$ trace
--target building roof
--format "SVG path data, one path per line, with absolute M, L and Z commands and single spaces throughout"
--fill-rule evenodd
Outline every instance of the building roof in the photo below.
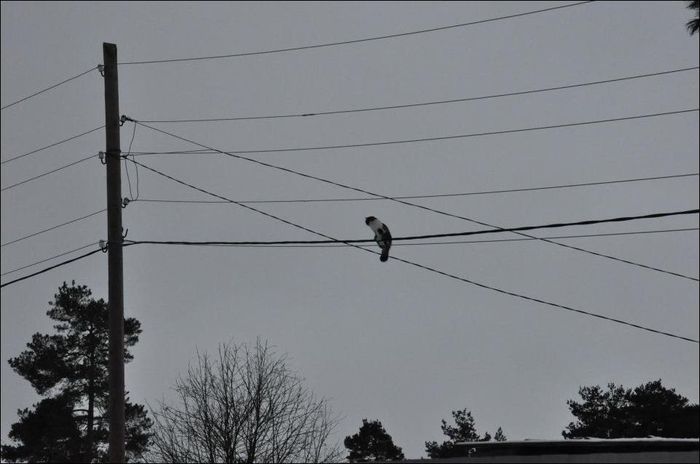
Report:
M 618 453 L 664 451 L 695 451 L 700 450 L 700 438 L 673 438 L 649 437 L 647 438 L 632 438 L 610 439 L 595 438 L 560 440 L 540 440 L 472 442 L 464 442 L 455 444 L 452 456 L 467 456 L 471 455 L 488 456 L 502 455 L 561 454 Z

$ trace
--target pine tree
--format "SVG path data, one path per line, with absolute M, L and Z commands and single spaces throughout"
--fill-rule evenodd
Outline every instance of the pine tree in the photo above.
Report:
M 95 300 L 89 288 L 73 283 L 69 287 L 64 281 L 46 314 L 57 323 L 54 327 L 57 333 L 51 335 L 36 333 L 27 345 L 28 349 L 8 362 L 13 370 L 30 382 L 38 394 L 45 397 L 32 408 L 18 411 L 19 421 L 12 425 L 9 437 L 18 445 L 2 445 L 3 458 L 9 460 L 68 462 L 88 462 L 105 459 L 108 436 L 108 342 L 108 315 L 107 304 L 103 299 Z M 139 456 L 147 447 L 151 422 L 142 405 L 133 404 L 126 400 L 127 457 Z M 126 318 L 124 322 L 125 345 L 124 362 L 134 359 L 127 349 L 136 343 L 141 332 L 140 324 L 135 318 Z
M 395 446 L 392 438 L 384 429 L 380 421 L 376 420 L 368 421 L 363 418 L 363 424 L 360 428 L 359 433 L 346 437 L 344 441 L 344 445 L 350 452 L 347 458 L 350 462 L 384 461 L 403 460 L 404 456 L 400 447 Z
M 578 392 L 583 401 L 579 403 L 573 400 L 566 401 L 571 413 L 578 420 L 569 424 L 562 434 L 566 438 L 598 437 L 603 438 L 625 438 L 655 436 L 683 438 L 698 437 L 698 404 L 690 405 L 688 399 L 676 393 L 674 389 L 666 389 L 659 380 L 645 383 L 634 389 L 627 389 L 609 382 L 607 392 L 599 386 L 581 387 Z
M 697 0 L 687 1 L 687 8 L 695 11 L 695 18 L 691 19 L 686 23 L 686 27 L 690 35 L 697 33 L 700 28 L 700 19 L 699 15 L 700 7 L 700 1 Z
M 456 443 L 461 442 L 491 441 L 492 437 L 487 431 L 482 438 L 476 431 L 475 421 L 470 411 L 465 409 L 451 412 L 456 426 L 449 425 L 443 418 L 441 428 L 443 433 L 450 439 L 439 444 L 435 441 L 425 442 L 426 452 L 430 458 L 437 458 L 450 457 L 453 449 Z M 497 432 L 497 439 L 502 437 L 505 441 L 505 437 L 499 426 L 500 437 Z
M 501 427 L 498 427 L 494 437 L 494 440 L 498 442 L 507 441 L 507 438 L 503 432 Z
M 53 398 L 46 398 L 37 403 L 33 412 L 26 408 L 18 412 L 20 421 L 12 425 L 9 435 L 13 440 L 22 441 L 22 445 L 14 447 L 10 446 L 3 446 L 2 459 L 12 462 L 31 459 L 36 462 L 75 462 L 81 457 L 81 433 L 77 424 L 73 417 L 73 400 L 67 395 L 60 395 Z

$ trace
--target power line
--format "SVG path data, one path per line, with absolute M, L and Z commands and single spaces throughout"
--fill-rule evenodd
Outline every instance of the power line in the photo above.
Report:
M 132 189 L 131 181 L 127 162 L 128 158 L 131 154 L 131 149 L 134 141 L 136 129 L 137 126 L 134 124 L 132 135 L 127 154 L 123 156 L 124 160 L 124 165 L 127 177 L 129 190 L 130 201 L 134 201 L 138 199 L 139 195 L 139 186 L 138 167 L 139 166 L 135 165 L 136 179 L 136 189 L 137 193 L 136 197 L 133 196 Z
M 279 241 L 257 242 L 253 241 L 241 242 L 221 242 L 201 241 L 197 242 L 179 241 L 130 241 L 131 244 L 152 244 L 175 245 L 204 246 L 249 246 L 253 247 L 264 246 L 316 246 L 324 244 L 335 243 L 335 240 L 326 240 L 324 241 Z M 566 238 L 593 237 L 636 234 L 641 233 L 670 232 L 690 230 L 699 230 L 696 228 L 688 228 L 684 229 L 677 229 L 657 231 L 617 233 L 559 236 L 561 237 L 538 237 L 522 234 L 526 238 L 517 239 L 474 241 L 440 242 L 414 243 L 405 245 L 436 245 L 470 243 L 480 243 L 506 241 L 537 240 L 543 240 L 548 241 L 553 239 Z M 514 232 L 521 230 L 529 230 L 552 227 L 564 227 L 568 225 L 547 226 L 501 229 L 451 234 L 439 234 L 409 237 L 393 238 L 394 241 L 460 236 L 473 235 L 485 233 Z M 698 278 L 629 261 L 618 258 L 612 258 L 619 261 L 690 280 L 700 282 Z M 343 244 L 356 243 L 373 243 L 373 239 L 359 240 L 341 240 Z M 609 256 L 587 250 L 581 249 L 579 250 L 604 257 Z M 568 245 L 566 246 L 575 249 L 579 248 Z
M 633 220 L 657 218 L 679 215 L 696 214 L 700 211 L 699 209 L 666 213 L 658 213 L 640 216 L 622 217 L 600 220 L 593 220 L 565 223 L 550 224 L 537 226 L 527 226 L 511 228 L 503 228 L 453 233 L 436 234 L 402 237 L 393 237 L 392 241 L 401 241 L 476 235 L 509 232 L 517 233 L 521 231 L 597 224 L 601 223 L 624 222 Z M 325 244 L 341 242 L 345 244 L 358 243 L 373 243 L 374 239 L 345 240 L 331 239 L 333 240 L 299 241 L 258 241 L 236 242 L 220 242 L 202 241 L 198 242 L 186 241 L 129 241 L 133 244 L 157 244 L 180 245 L 289 245 L 312 244 Z M 700 279 L 675 272 L 660 269 L 620 259 L 613 258 L 620 261 L 690 280 L 700 282 Z M 532 239 L 546 240 L 545 238 L 521 234 Z M 604 257 L 609 256 L 586 250 L 580 249 L 586 252 Z
M 471 231 L 449 233 L 417 235 L 392 238 L 392 242 L 420 240 L 426 239 L 455 237 L 532 230 L 559 228 L 607 223 L 627 222 L 631 221 L 700 213 L 700 209 L 689 210 L 612 218 L 571 222 L 529 226 Z M 193 241 L 128 241 L 133 244 L 163 244 L 186 245 L 285 245 L 342 243 L 346 244 L 357 243 L 374 243 L 375 239 L 329 239 L 312 241 L 306 240 L 262 241 L 241 241 L 231 242 Z
M 17 239 L 1 244 L 0 247 L 2 247 L 24 240 L 55 229 L 83 220 L 104 212 L 108 209 L 103 209 L 78 218 L 50 227 L 28 235 L 23 236 Z
M 32 263 L 9 271 L 4 272 L 0 275 L 4 276 L 5 275 L 17 272 L 24 269 L 55 259 L 56 258 L 64 256 L 75 252 L 98 244 L 100 242 L 92 242 L 94 243 L 87 244 L 78 248 L 61 253 Z
M 4 164 L 27 156 L 61 144 L 78 138 L 84 136 L 101 129 L 106 126 L 102 125 L 93 129 L 65 139 L 59 141 L 43 147 L 8 159 L 4 161 L 0 162 L 0 164 Z
M 479 195 L 508 193 L 581 187 L 656 180 L 692 177 L 697 177 L 700 173 L 688 173 L 682 174 L 605 181 L 556 185 L 550 186 L 508 189 L 456 193 L 421 195 L 392 196 L 393 199 L 418 199 L 452 197 Z M 250 204 L 300 203 L 327 202 L 375 201 L 388 199 L 379 197 L 355 197 L 355 198 L 289 199 L 263 200 L 254 200 L 240 201 L 241 203 Z M 187 204 L 229 204 L 229 202 L 218 200 L 182 200 L 160 199 L 139 199 L 140 202 L 166 203 Z
M 587 315 L 651 332 L 699 344 L 698 340 L 692 339 L 631 323 L 618 319 L 611 318 L 606 316 L 581 310 L 512 292 L 507 291 L 494 287 L 483 284 L 426 266 L 393 256 L 392 259 L 457 280 L 511 296 L 582 314 Z M 247 209 L 254 211 L 292 226 L 298 228 L 330 240 L 337 240 L 332 237 L 314 230 L 274 216 L 246 205 L 241 204 L 220 195 L 195 186 L 194 185 L 173 177 L 154 168 L 141 164 L 141 167 L 156 173 L 175 182 L 211 196 L 238 204 Z M 378 252 L 350 243 L 343 242 L 338 240 L 339 243 L 345 243 L 350 246 L 376 255 Z
M 153 130 L 210 150 L 235 158 L 242 159 L 259 165 L 294 174 L 305 178 L 319 181 L 324 183 L 393 201 L 406 205 L 433 212 L 437 214 L 460 219 L 488 227 L 500 229 L 500 227 L 495 225 L 454 214 L 417 204 L 379 194 L 362 189 L 298 171 L 268 163 L 255 159 L 236 154 L 215 149 L 197 142 L 139 122 L 131 119 L 127 118 L 133 122 Z M 687 277 L 668 271 L 628 260 L 622 259 L 609 255 L 591 251 L 581 248 L 545 239 L 537 238 L 540 240 L 547 243 L 624 263 L 642 268 L 659 272 L 669 275 L 674 275 L 685 278 Z M 530 236 L 521 232 L 516 232 L 517 234 L 528 237 Z M 249 207 L 240 203 L 236 203 L 244 206 Z
M 331 240 L 338 241 L 332 237 L 325 235 L 274 215 L 225 197 L 200 188 L 171 176 L 151 167 L 145 165 L 133 159 L 133 157 L 129 161 L 157 174 L 180 184 L 214 197 L 233 203 L 251 211 L 253 211 L 275 220 L 323 237 Z M 348 245 L 360 248 L 355 245 L 348 243 Z
M 609 255 L 570 245 L 552 241 L 547 239 L 540 239 L 540 240 L 563 247 L 593 255 L 609 259 L 623 263 L 646 269 L 662 273 L 669 275 L 699 282 L 699 279 L 679 273 L 659 268 L 629 260 L 624 259 Z M 529 235 L 523 234 L 516 232 L 520 235 L 530 237 Z
M 665 75 L 699 69 L 700 67 L 694 66 L 666 71 L 629 76 L 618 78 L 544 88 L 482 96 L 453 99 L 414 103 L 385 106 L 327 111 L 306 112 L 293 114 L 285 114 L 254 116 L 227 117 L 213 118 L 178 119 L 146 120 L 140 120 L 146 123 L 194 123 L 253 120 L 292 118 L 333 115 L 408 108 L 482 100 L 514 96 L 569 89 L 650 77 Z
M 151 155 L 179 154 L 198 154 L 217 153 L 211 150 L 201 149 L 195 150 L 174 150 L 152 151 L 132 151 L 131 154 L 136 156 Z
M 694 108 L 683 110 L 646 114 L 633 116 L 585 121 L 581 122 L 515 129 L 444 136 L 363 143 L 322 146 L 288 148 L 266 149 L 238 150 L 228 150 L 239 154 L 275 153 L 282 152 L 324 150 L 351 148 L 425 142 L 457 139 L 533 131 L 562 128 L 632 120 L 673 115 L 694 112 L 698 112 L 700 108 Z M 140 121 L 129 118 L 130 120 L 156 131 L 179 138 L 170 133 L 146 124 Z M 211 148 L 188 140 L 183 138 L 182 140 L 207 148 L 212 152 L 219 153 L 229 153 L 224 151 Z M 134 154 L 134 156 L 146 156 L 145 153 L 141 155 Z M 183 153 L 181 154 L 191 154 L 191 152 Z M 150 154 L 161 154 L 154 152 Z M 201 155 L 207 152 L 200 152 Z
M 629 231 L 625 232 L 609 233 L 583 234 L 540 237 L 529 237 L 505 239 L 472 240 L 464 241 L 415 242 L 409 242 L 392 244 L 392 247 L 411 246 L 423 246 L 469 244 L 510 242 L 529 241 L 545 238 L 552 239 L 591 238 L 600 237 L 638 235 L 664 233 L 696 231 L 700 230 L 697 226 L 692 228 L 665 229 L 659 230 Z M 132 244 L 157 244 L 174 245 L 197 246 L 211 246 L 251 248 L 342 248 L 347 246 L 343 243 L 327 244 L 285 244 L 281 245 L 269 244 L 243 244 L 239 242 L 185 242 L 139 241 Z
M 384 35 L 358 39 L 303 46 L 291 47 L 261 51 L 246 52 L 240 53 L 183 58 L 152 60 L 121 62 L 117 64 L 121 65 L 131 65 L 196 61 L 230 58 L 297 51 L 352 44 L 401 37 L 464 27 L 491 22 L 521 17 L 556 10 L 567 8 L 589 3 L 591 1 L 584 1 L 576 3 L 536 10 L 515 14 L 451 25 L 400 33 Z
M 420 268 L 460 281 L 481 287 L 490 290 L 511 296 L 539 303 L 553 307 L 594 317 L 651 332 L 695 343 L 700 343 L 700 341 L 670 333 L 628 322 L 623 320 L 573 308 L 568 306 L 558 304 L 512 292 L 476 282 L 472 280 L 461 277 L 420 264 L 397 257 L 392 257 L 392 259 Z
M 5 191 L 24 184 L 40 178 L 59 171 L 78 164 L 82 162 L 86 161 L 95 157 L 95 155 L 91 155 L 89 156 L 68 164 L 52 170 L 30 178 L 2 188 L 1 191 Z
M 22 281 L 38 275 L 42 274 L 51 270 L 68 264 L 77 261 L 94 254 L 102 251 L 101 249 L 97 249 L 90 252 L 63 262 L 57 264 L 34 273 L 14 280 L 0 285 L 0 288 Z
M 36 92 L 28 96 L 0 108 L 0 110 L 3 110 L 13 106 L 19 103 L 27 100 L 45 92 L 78 78 L 95 70 L 99 67 L 95 66 L 77 75 L 64 80 L 58 83 Z

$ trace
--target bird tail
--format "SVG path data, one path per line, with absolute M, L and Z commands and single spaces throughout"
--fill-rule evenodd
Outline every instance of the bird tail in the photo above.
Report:
M 382 249 L 382 254 L 381 252 L 380 260 L 381 262 L 385 262 L 388 260 L 389 256 L 389 247 L 387 247 Z

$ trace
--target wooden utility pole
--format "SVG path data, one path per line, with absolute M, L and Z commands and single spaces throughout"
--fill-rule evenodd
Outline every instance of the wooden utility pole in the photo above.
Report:
M 103 43 L 105 100 L 106 154 L 108 229 L 108 300 L 109 324 L 109 458 L 111 462 L 120 463 L 125 462 L 125 393 L 124 370 L 124 346 L 123 275 L 121 174 L 120 125 L 117 61 L 117 48 L 115 44 Z

